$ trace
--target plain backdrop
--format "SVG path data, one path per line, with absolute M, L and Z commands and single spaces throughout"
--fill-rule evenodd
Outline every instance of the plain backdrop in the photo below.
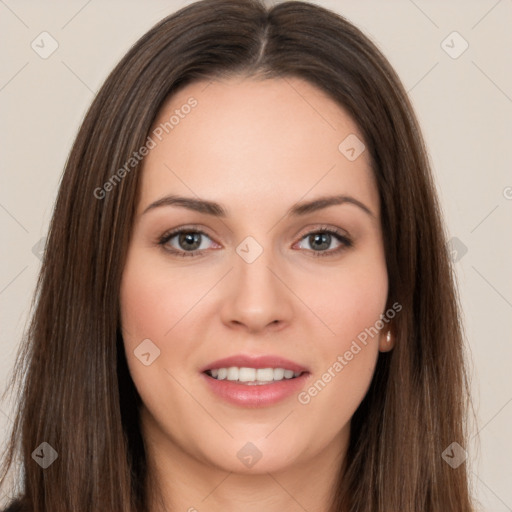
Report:
M 464 317 L 471 366 L 473 398 L 479 420 L 467 449 L 476 496 L 486 511 L 512 511 L 512 443 L 510 434 L 512 421 L 512 285 L 512 169 L 511 165 L 512 103 L 511 37 L 512 0 L 448 1 L 406 0 L 384 1 L 326 0 L 314 2 L 339 12 L 363 30 L 381 49 L 399 74 L 411 98 L 428 145 L 455 262 Z M 191 2 L 178 0 L 56 1 L 0 0 L 0 28 L 3 44 L 0 72 L 1 138 L 0 226 L 2 231 L 0 275 L 1 339 L 0 384 L 4 390 L 26 323 L 40 264 L 41 239 L 46 235 L 64 164 L 82 119 L 95 94 L 112 68 L 130 47 L 146 31 L 164 17 Z M 0 437 L 4 438 L 11 421 L 13 403 L 5 401 L 0 404 Z

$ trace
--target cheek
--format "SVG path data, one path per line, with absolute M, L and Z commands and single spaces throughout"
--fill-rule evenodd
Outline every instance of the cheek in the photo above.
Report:
M 176 362 L 184 357 L 185 346 L 190 347 L 190 343 L 171 343 L 175 337 L 186 337 L 188 333 L 180 331 L 182 325 L 180 321 L 185 317 L 197 299 L 198 291 L 193 287 L 184 285 L 175 273 L 167 272 L 144 255 L 143 250 L 139 254 L 135 249 L 129 257 L 125 266 L 120 292 L 120 306 L 122 333 L 127 361 L 133 380 L 141 395 L 147 394 L 145 390 L 154 390 L 159 380 L 168 381 L 170 377 L 165 372 L 165 368 L 175 373 Z M 149 356 L 141 356 L 149 352 Z
M 128 259 L 124 270 L 120 293 L 121 320 L 125 342 L 130 345 L 146 338 L 152 339 L 163 348 L 165 341 L 171 337 L 176 325 L 192 306 L 197 299 L 198 292 L 190 282 L 181 282 L 179 273 L 171 272 L 159 263 L 146 255 L 144 251 L 139 251 L 135 249 Z
M 379 327 L 383 327 L 380 320 L 385 308 L 388 290 L 387 273 L 383 259 L 374 258 L 365 265 L 364 261 L 341 268 L 338 272 L 329 274 L 329 279 L 317 288 L 320 292 L 310 294 L 311 306 L 324 325 L 319 328 L 323 334 L 316 337 L 315 348 L 318 358 L 309 381 L 298 398 L 298 402 L 305 408 L 303 412 L 311 417 L 323 417 L 326 439 L 335 434 L 340 427 L 348 422 L 363 399 L 371 382 L 378 355 Z
M 168 307 L 168 301 L 170 297 L 165 296 L 164 290 L 155 290 L 151 280 L 146 279 L 142 276 L 128 271 L 124 277 L 120 295 L 121 305 L 121 321 L 125 343 L 132 344 L 145 338 L 156 339 L 161 338 L 163 333 L 170 328 L 170 318 L 166 319 L 165 309 Z
M 182 368 L 179 362 L 185 360 L 193 342 L 182 328 L 187 322 L 181 322 L 190 310 L 198 295 L 198 290 L 181 282 L 178 273 L 168 271 L 142 251 L 135 249 L 129 255 L 124 269 L 120 292 L 120 304 L 122 332 L 127 363 L 131 377 L 144 404 L 156 417 L 165 418 L 170 425 L 180 421 L 180 412 L 179 401 L 182 394 L 176 380 L 181 381 Z M 186 339 L 188 343 L 174 343 L 179 339 Z
M 321 328 L 322 350 L 326 353 L 348 349 L 352 340 L 358 337 L 363 340 L 369 329 L 375 334 L 375 324 L 383 326 L 378 321 L 384 312 L 387 300 L 388 290 L 388 279 L 384 258 L 379 257 L 365 258 L 357 256 L 353 258 L 334 272 L 330 269 L 323 275 L 308 278 L 307 283 L 301 293 L 308 298 L 308 305 L 314 312 L 323 325 Z

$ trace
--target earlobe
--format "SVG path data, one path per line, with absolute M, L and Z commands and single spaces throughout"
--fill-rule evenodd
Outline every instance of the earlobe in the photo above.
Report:
M 395 337 L 393 332 L 392 331 L 390 327 L 386 332 L 381 333 L 381 334 L 379 338 L 379 351 L 384 352 L 386 352 L 392 350 L 394 346 L 395 341 Z

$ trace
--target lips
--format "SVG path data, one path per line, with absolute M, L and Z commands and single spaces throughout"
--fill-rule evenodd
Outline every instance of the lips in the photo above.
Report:
M 307 368 L 297 363 L 278 356 L 258 356 L 236 355 L 231 357 L 220 359 L 209 364 L 201 369 L 201 375 L 209 389 L 218 397 L 231 404 L 244 407 L 266 407 L 281 402 L 300 391 L 310 374 Z
M 203 372 L 216 369 L 234 367 L 241 368 L 243 367 L 259 369 L 270 368 L 282 368 L 285 370 L 302 373 L 308 371 L 306 367 L 304 367 L 299 364 L 284 358 L 277 356 L 258 356 L 236 355 L 233 356 L 217 360 L 202 368 L 200 371 Z

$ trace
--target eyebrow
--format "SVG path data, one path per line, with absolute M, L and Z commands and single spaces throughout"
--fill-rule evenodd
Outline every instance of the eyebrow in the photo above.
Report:
M 145 208 L 141 215 L 142 215 L 156 208 L 166 206 L 175 206 L 184 208 L 201 213 L 218 217 L 226 218 L 228 215 L 226 210 L 217 202 L 189 197 L 173 195 L 168 195 L 155 201 Z M 358 207 L 374 219 L 375 217 L 374 213 L 364 204 L 360 201 L 350 196 L 344 195 L 336 195 L 334 196 L 323 196 L 319 198 L 305 202 L 299 202 L 293 205 L 288 210 L 285 216 L 302 216 L 334 205 L 351 204 Z

